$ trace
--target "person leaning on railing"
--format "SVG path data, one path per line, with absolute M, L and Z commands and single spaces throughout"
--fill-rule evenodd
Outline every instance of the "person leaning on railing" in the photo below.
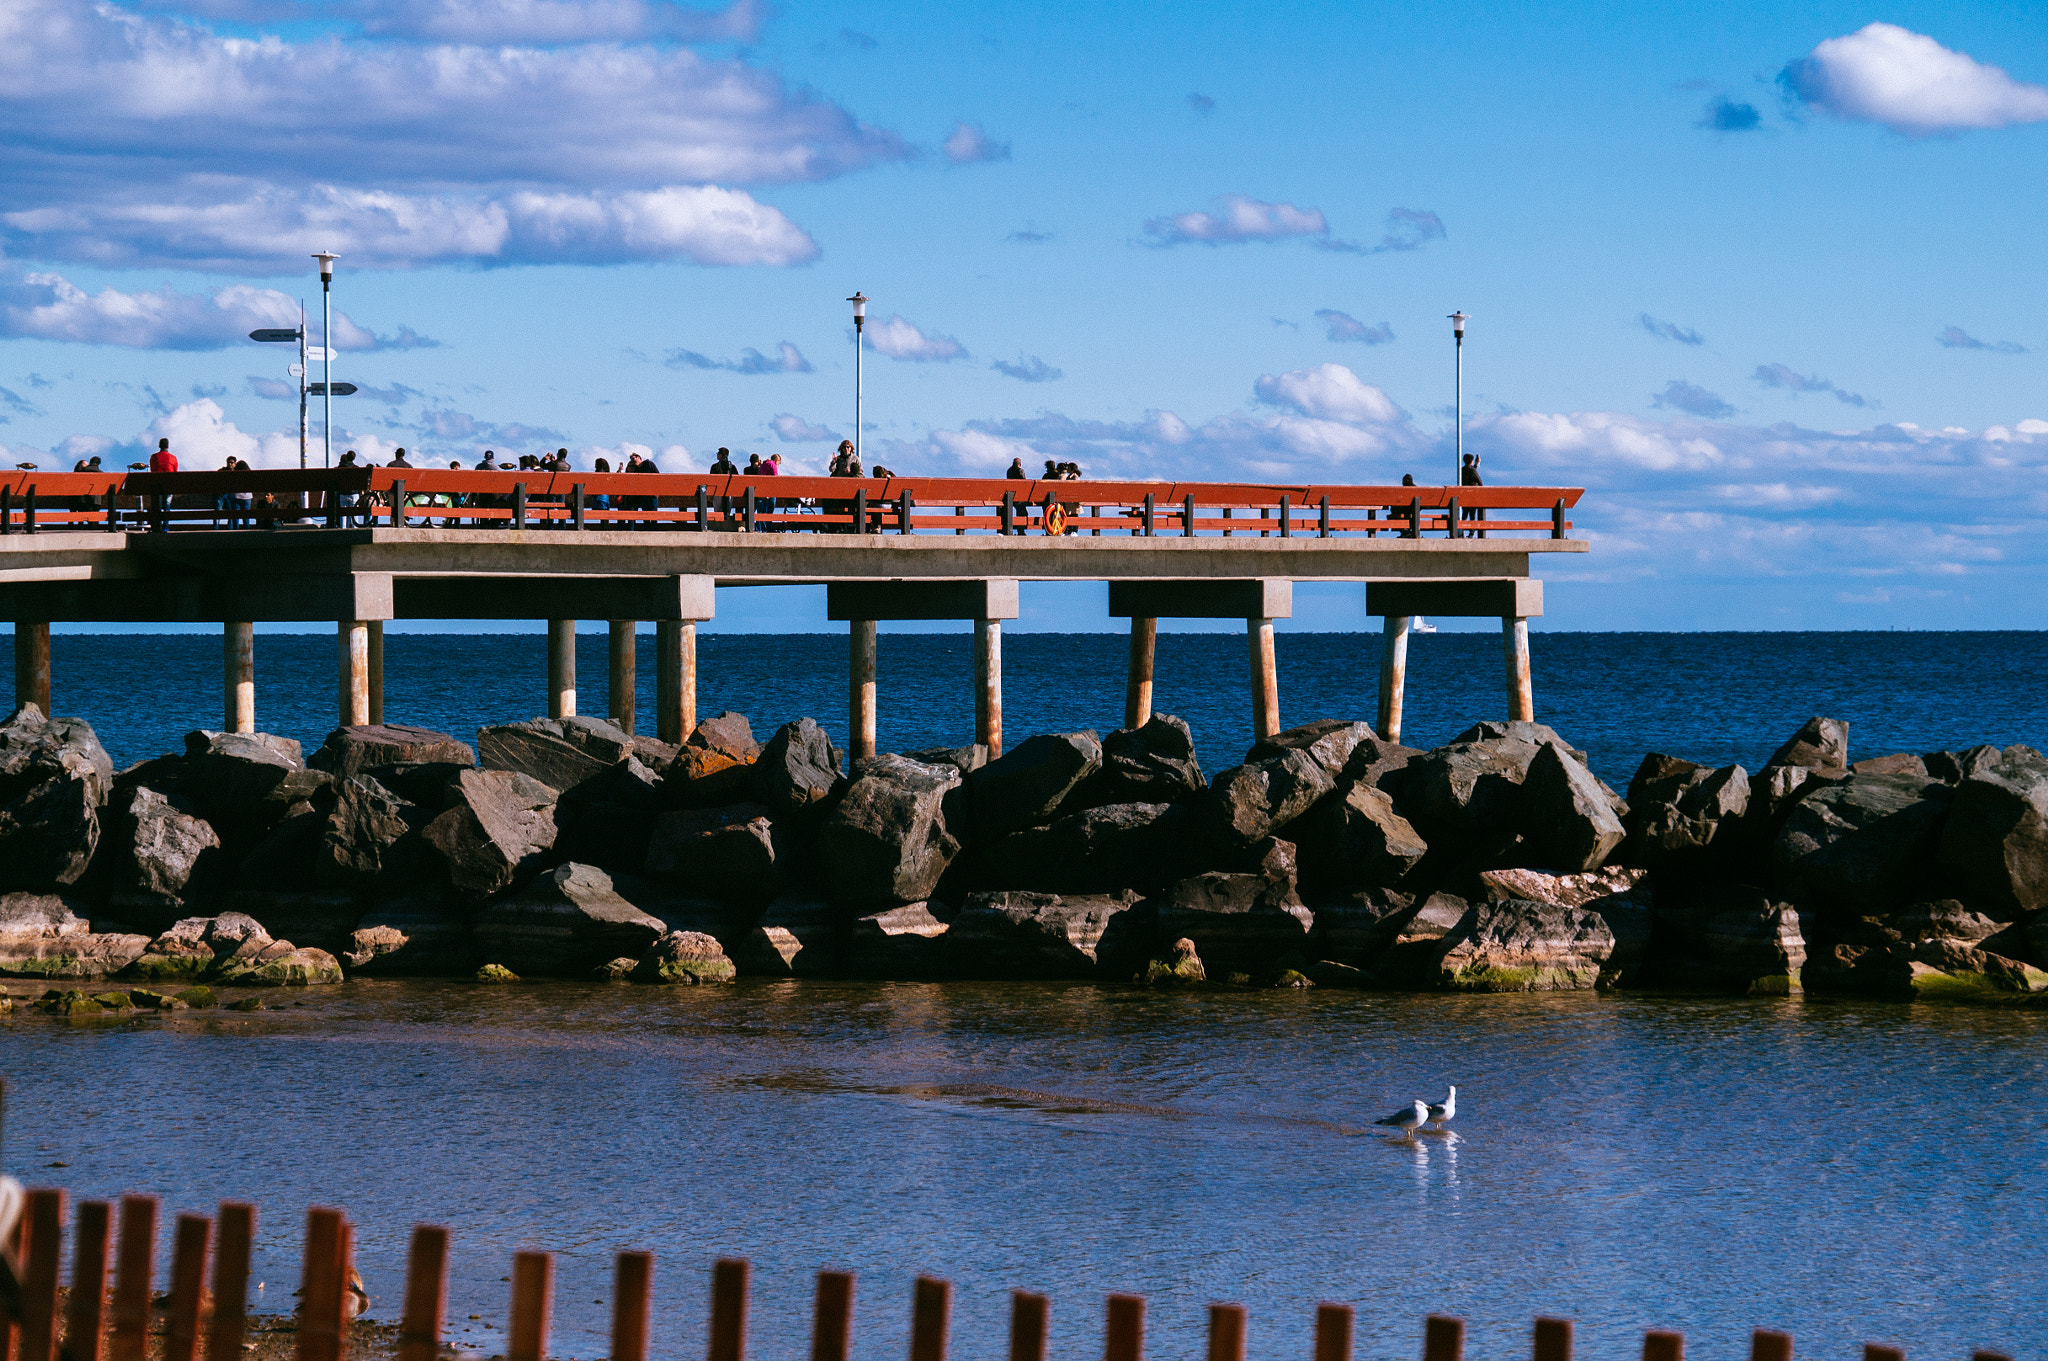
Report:
M 1476 454 L 1464 454 L 1460 475 L 1460 486 L 1484 486 L 1479 469 L 1480 455 Z M 1484 521 L 1486 517 L 1484 506 L 1461 507 L 1461 519 L 1469 521 Z M 1487 533 L 1482 529 L 1476 532 L 1476 537 L 1485 538 Z

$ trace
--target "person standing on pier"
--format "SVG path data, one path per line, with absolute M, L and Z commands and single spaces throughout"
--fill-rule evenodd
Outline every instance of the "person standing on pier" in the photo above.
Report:
M 828 469 L 828 475 L 835 478 L 861 478 L 863 474 L 861 463 L 852 440 L 841 441 Z M 828 516 L 846 516 L 846 527 L 843 532 L 857 534 L 865 532 L 865 526 L 854 521 L 855 502 L 835 499 L 826 503 L 825 510 Z
M 171 441 L 167 438 L 160 438 L 157 451 L 153 453 L 149 461 L 149 471 L 157 473 L 179 472 L 178 460 L 171 450 Z
M 1016 457 L 1005 475 L 1008 480 L 1029 480 L 1029 476 L 1023 468 L 1021 457 Z
M 1460 486 L 1484 486 L 1479 469 L 1480 456 L 1475 453 L 1468 453 L 1463 456 L 1460 478 Z M 1461 521 L 1485 521 L 1484 507 L 1470 506 L 1461 508 Z M 1476 532 L 1476 537 L 1485 538 L 1486 532 L 1482 529 Z

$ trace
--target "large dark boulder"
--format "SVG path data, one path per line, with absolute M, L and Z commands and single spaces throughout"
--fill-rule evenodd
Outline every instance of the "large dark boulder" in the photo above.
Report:
M 113 932 L 95 933 L 91 922 L 76 915 L 68 902 L 54 895 L 10 893 L 0 896 L 0 975 L 33 978 L 75 978 L 104 977 L 118 972 L 144 953 L 150 938 L 145 935 Z
M 434 763 L 473 766 L 477 756 L 469 746 L 449 734 L 407 725 L 384 724 L 347 726 L 334 730 L 305 764 L 327 772 L 339 780 L 351 778 L 373 768 L 398 764 Z
M 1068 815 L 1044 827 L 1036 827 L 1003 837 L 983 847 L 983 861 L 990 883 L 1001 888 L 1064 894 L 1115 894 L 1130 888 L 1153 893 L 1211 861 L 1197 820 L 1187 806 L 1171 804 L 1112 804 Z
M 1957 881 L 1989 903 L 2028 912 L 2048 906 L 2048 758 L 2029 746 L 2014 746 L 2002 752 L 1996 762 L 1978 761 L 1957 787 L 1939 846 L 1940 863 Z
M 112 763 L 90 726 L 78 719 L 46 719 L 35 705 L 22 705 L 0 728 L 0 890 L 50 890 L 77 884 L 85 876 L 101 834 L 100 810 L 109 798 L 114 778 Z
M 852 977 L 890 981 L 930 981 L 951 975 L 945 939 L 949 926 L 934 915 L 926 903 L 911 903 L 859 918 L 849 925 L 844 947 L 843 970 Z
M 482 959 L 468 916 L 454 904 L 437 899 L 415 897 L 377 906 L 362 914 L 340 957 L 351 972 L 374 976 L 418 976 L 463 977 L 473 975 Z
M 1191 729 L 1182 719 L 1170 714 L 1157 714 L 1139 728 L 1118 730 L 1102 740 L 1102 767 L 1096 779 L 1103 803 L 1175 803 L 1196 800 L 1208 789 L 1197 759 Z
M 761 751 L 746 716 L 730 711 L 722 711 L 702 720 L 667 761 L 649 760 L 644 748 L 640 759 L 658 772 L 663 780 L 682 787 L 731 771 L 740 773 L 724 782 L 735 790 L 739 788 L 747 768 Z M 728 791 L 725 802 L 734 796 Z
M 1784 995 L 1799 992 L 1807 950 L 1799 913 L 1789 904 L 1777 902 L 1761 891 L 1743 886 L 1709 885 L 1683 893 L 1660 893 L 1653 910 L 1651 949 L 1647 970 L 1656 981 L 1762 995 Z
M 1954 785 L 1996 766 L 2003 757 L 2001 750 L 1994 746 L 1980 745 L 1961 752 L 1944 751 L 1927 753 L 1922 759 L 1930 777 Z
M 314 865 L 314 880 L 323 886 L 364 891 L 410 888 L 433 854 L 420 834 L 438 810 L 422 807 L 402 799 L 369 776 L 359 775 L 338 781 L 333 810 L 328 814 Z
M 786 816 L 805 812 L 828 800 L 840 783 L 840 754 L 822 728 L 808 717 L 781 726 L 763 747 L 752 766 L 753 797 L 774 815 Z
M 317 868 L 323 857 L 325 833 L 337 799 L 330 788 L 301 811 L 283 819 L 240 859 L 235 876 L 239 887 L 274 892 L 296 892 L 312 888 L 317 881 Z
M 1302 750 L 1293 750 L 1225 771 L 1214 778 L 1207 796 L 1198 806 L 1205 831 L 1224 846 L 1247 845 L 1284 830 L 1335 787 L 1334 777 L 1312 754 Z
M 625 761 L 634 755 L 634 738 L 604 720 L 584 715 L 481 728 L 478 735 L 478 750 L 482 765 L 488 769 L 514 771 L 525 774 L 559 791 L 567 791 Z
M 661 781 L 636 755 L 564 793 L 553 813 L 558 830 L 554 850 L 557 857 L 597 865 L 615 873 L 637 872 L 644 862 L 663 804 Z
M 1506 721 L 1481 721 L 1452 739 L 1454 744 L 1511 739 L 1539 746 L 1549 743 L 1563 747 L 1573 758 L 1583 764 L 1591 764 L 1587 752 L 1574 747 L 1552 728 L 1545 724 L 1523 720 Z
M 108 843 L 101 848 L 108 862 L 107 887 L 111 903 L 128 921 L 156 930 L 189 915 L 187 904 L 204 899 L 223 885 L 227 870 L 219 838 L 209 823 L 193 815 L 187 805 L 145 787 L 131 789 L 113 822 Z
M 1412 825 L 1400 815 L 1390 794 L 1369 784 L 1356 781 L 1333 792 L 1296 825 L 1300 847 L 1317 880 L 1343 886 L 1390 886 L 1400 882 L 1421 862 L 1429 847 Z
M 961 845 L 948 829 L 944 809 L 950 794 L 962 785 L 961 773 L 952 765 L 927 765 L 902 756 L 882 755 L 856 761 L 850 771 L 851 783 L 817 829 L 817 853 L 835 897 L 848 904 L 879 907 L 929 899 Z
M 1817 716 L 1808 720 L 1797 733 L 1778 749 L 1766 764 L 1766 768 L 1784 766 L 1826 770 L 1840 772 L 1848 767 L 1848 723 Z
M 1393 938 L 1400 920 L 1413 911 L 1417 901 L 1415 894 L 1393 890 L 1372 889 L 1342 894 L 1321 893 L 1307 900 L 1314 921 L 1310 952 L 1315 959 L 1357 969 L 1369 968 Z
M 295 809 L 306 805 L 333 778 L 327 772 L 307 769 L 297 740 L 263 733 L 227 733 L 204 730 L 187 734 L 185 758 L 174 792 L 212 825 L 225 843 L 238 843 L 260 837 Z
M 975 836 L 985 841 L 1047 823 L 1055 817 L 1064 801 L 1102 768 L 1103 747 L 1094 731 L 1069 733 L 1033 736 L 973 773 L 967 779 Z
M 733 902 L 760 905 L 770 901 L 786 887 L 789 877 L 783 834 L 762 805 L 747 803 L 712 809 L 676 809 L 659 816 L 648 849 L 643 872 L 701 893 Z
M 1792 888 L 1815 901 L 1846 910 L 1871 911 L 1905 903 L 1914 892 L 1921 870 L 1931 862 L 1953 796 L 1949 787 L 1914 775 L 1853 775 L 1800 801 L 1790 810 L 1772 848 L 1773 867 Z
M 1407 764 L 1391 790 L 1400 808 L 1430 843 L 1455 843 L 1475 861 L 1489 861 L 1514 842 L 1522 808 L 1522 786 L 1531 764 L 1545 745 L 1519 735 L 1502 735 L 1446 744 Z
M 1343 776 L 1360 742 L 1377 738 L 1368 722 L 1332 719 L 1319 721 L 1284 731 L 1257 741 L 1248 751 L 1244 761 L 1250 764 L 1283 756 L 1292 750 L 1306 753 L 1334 779 Z
M 1428 754 L 1424 750 L 1407 747 L 1375 737 L 1366 737 L 1359 740 L 1338 779 L 1339 787 L 1355 783 L 1397 792 L 1401 780 L 1409 766 Z
M 1648 868 L 1698 866 L 1705 861 L 1707 848 L 1718 842 L 1725 853 L 1734 840 L 1730 833 L 1749 808 L 1751 785 L 1749 774 L 1739 765 L 1716 769 L 1653 752 L 1645 757 L 1628 787 L 1627 839 L 1622 857 L 1632 864 Z
M 448 806 L 424 825 L 421 835 L 446 864 L 450 881 L 458 892 L 475 902 L 488 899 L 537 869 L 555 844 L 557 791 L 535 779 L 519 772 L 487 769 L 463 769 L 446 791 Z
M 905 758 L 926 765 L 943 765 L 953 767 L 964 778 L 987 764 L 990 758 L 988 748 L 982 744 L 977 743 L 962 747 L 933 747 L 902 753 Z
M 1124 928 L 1138 900 L 1136 894 L 1063 896 L 1028 892 L 996 892 L 971 895 L 954 918 L 945 937 L 956 977 L 983 979 L 1084 979 L 1098 977 L 1128 977 L 1143 961 L 1143 932 Z
M 633 982 L 678 985 L 697 985 L 732 982 L 736 977 L 735 964 L 724 952 L 718 940 L 709 934 L 691 931 L 668 931 L 636 961 L 630 976 Z
M 1590 909 L 1524 900 L 1479 903 L 1442 939 L 1443 951 L 1438 961 L 1438 986 L 1454 991 L 1499 992 L 1586 990 L 1601 982 L 1617 952 L 1617 938 L 1601 914 Z
M 638 958 L 668 931 L 666 924 L 618 895 L 611 877 L 596 867 L 569 863 L 541 876 L 516 894 L 485 906 L 475 920 L 475 936 L 481 953 L 489 963 L 500 964 L 523 976 L 585 977 L 599 966 L 621 957 Z
M 839 971 L 848 930 L 846 913 L 822 899 L 802 894 L 786 894 L 770 903 L 758 920 L 720 936 L 742 977 L 829 977 Z
M 1620 846 L 1626 834 L 1609 794 L 1583 763 L 1571 756 L 1561 743 L 1544 742 L 1530 762 L 1524 778 L 1518 823 L 1524 839 L 1524 854 L 1534 864 L 1569 873 L 1597 869 Z
M 1291 867 L 1291 856 L 1274 855 L 1276 873 L 1236 873 L 1213 871 L 1183 879 L 1152 902 L 1159 939 L 1192 939 L 1211 976 L 1258 975 L 1303 954 L 1315 919 L 1299 898 L 1296 885 L 1281 866 Z

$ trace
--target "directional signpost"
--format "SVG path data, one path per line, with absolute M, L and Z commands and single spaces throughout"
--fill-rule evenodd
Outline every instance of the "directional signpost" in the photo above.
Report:
M 301 470 L 305 470 L 308 462 L 307 449 L 308 426 L 307 387 L 304 381 L 308 356 L 305 332 L 303 304 L 301 306 L 301 320 L 298 328 L 260 328 L 249 333 L 251 339 L 260 342 L 280 343 L 295 342 L 299 348 L 299 361 L 288 368 L 289 375 L 297 380 L 299 385 L 299 434 Z

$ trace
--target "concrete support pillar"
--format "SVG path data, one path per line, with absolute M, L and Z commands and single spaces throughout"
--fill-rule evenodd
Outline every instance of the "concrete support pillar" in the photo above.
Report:
M 1250 675 L 1253 703 L 1254 737 L 1260 739 L 1276 735 L 1280 729 L 1273 619 L 1269 618 L 1255 618 L 1247 620 L 1250 657 Z
M 656 734 L 660 741 L 678 745 L 688 738 L 696 726 L 697 672 L 696 649 L 696 621 L 670 621 L 657 622 L 657 700 Z
M 1380 737 L 1389 743 L 1399 743 L 1401 738 L 1407 652 L 1411 616 L 1384 616 L 1384 647 L 1380 682 L 1378 728 Z
M 232 733 L 252 733 L 256 731 L 255 706 L 253 623 L 245 621 L 225 622 L 223 644 L 224 690 L 223 730 Z
M 360 726 L 370 723 L 369 648 L 370 624 L 360 620 L 347 620 L 338 622 L 339 722 L 341 726 Z
M 1157 618 L 1133 617 L 1131 623 L 1125 716 L 1124 725 L 1126 729 L 1136 729 L 1148 723 L 1152 713 Z
M 629 735 L 634 734 L 636 714 L 637 620 L 610 620 L 609 625 L 609 716 L 613 724 Z
M 1001 633 L 999 620 L 984 618 L 975 620 L 976 742 L 987 747 L 991 760 L 1001 756 L 1003 750 Z
M 1527 617 L 1504 616 L 1502 622 L 1510 721 L 1534 721 L 1532 684 Z
M 384 725 L 384 620 L 367 621 L 369 722 L 375 725 Z
M 50 666 L 50 625 L 46 622 L 16 622 L 15 627 L 15 706 L 34 703 L 45 716 L 49 717 L 51 675 Z
M 576 691 L 575 619 L 552 619 L 548 621 L 549 633 L 548 653 L 549 669 L 549 717 L 556 718 L 575 716 L 577 712 Z
M 849 756 L 854 759 L 874 756 L 877 750 L 876 685 L 877 622 L 872 620 L 852 620 L 849 624 L 850 634 L 849 713 Z

